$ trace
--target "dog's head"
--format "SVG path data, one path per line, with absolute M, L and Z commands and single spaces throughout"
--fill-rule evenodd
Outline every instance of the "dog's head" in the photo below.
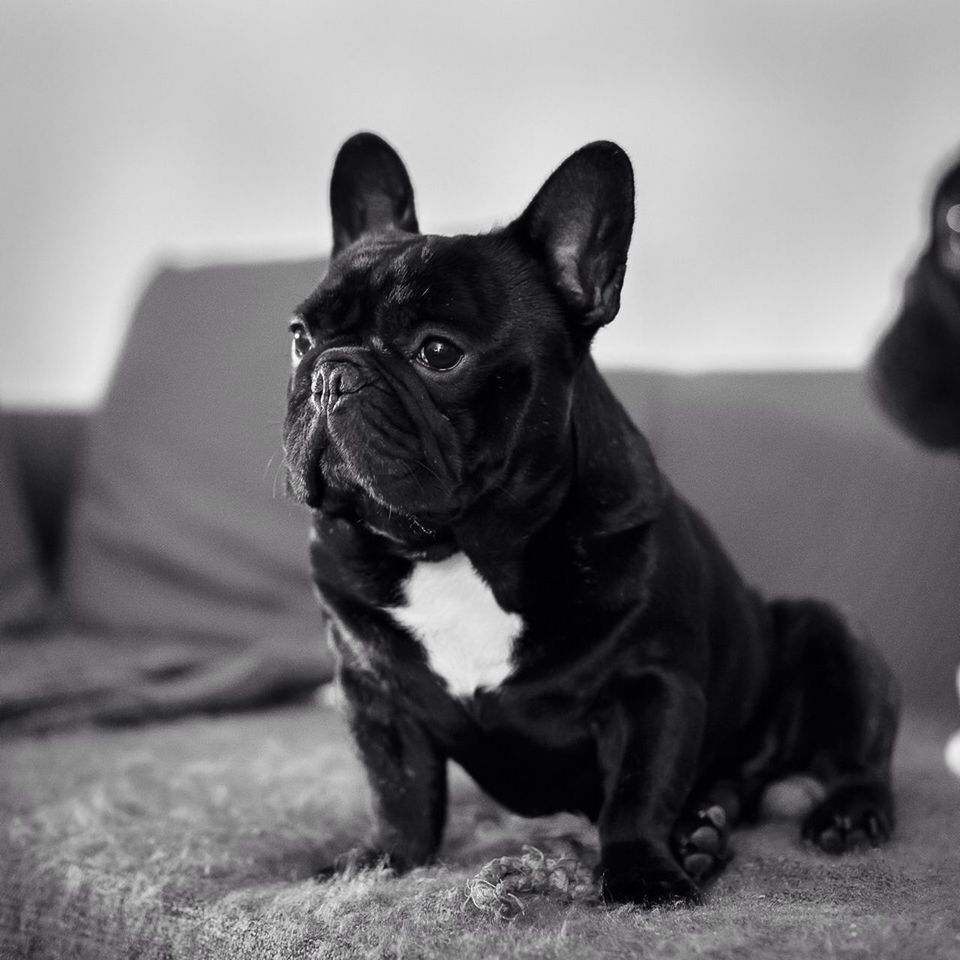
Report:
M 960 448 L 960 162 L 956 162 L 938 181 L 930 210 L 929 241 L 907 281 L 899 314 L 874 353 L 871 371 L 875 390 L 884 407 L 903 428 L 918 439 L 932 446 Z
M 589 143 L 558 167 L 516 222 L 489 234 L 450 237 L 420 234 L 410 180 L 400 158 L 381 138 L 361 133 L 342 146 L 332 176 L 333 256 L 326 277 L 296 311 L 292 324 L 292 365 L 285 430 L 286 457 L 292 495 L 324 513 L 349 515 L 400 541 L 416 541 L 452 526 L 483 498 L 498 496 L 518 507 L 536 508 L 537 498 L 569 465 L 571 398 L 575 376 L 595 331 L 616 316 L 633 221 L 633 178 L 629 159 L 611 142 Z

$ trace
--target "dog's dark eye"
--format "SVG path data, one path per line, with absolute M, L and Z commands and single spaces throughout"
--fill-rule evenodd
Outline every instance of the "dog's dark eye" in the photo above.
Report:
M 939 242 L 940 250 L 940 261 L 942 266 L 953 274 L 960 273 L 960 203 L 955 203 L 948 207 L 943 214 L 947 230 L 941 237 Z
M 416 356 L 417 361 L 433 370 L 443 371 L 450 370 L 459 363 L 463 356 L 463 352 L 452 343 L 441 338 L 429 338 L 421 346 Z
M 292 343 L 292 351 L 295 359 L 300 359 L 312 346 L 311 340 L 304 330 L 297 328 L 292 331 L 293 336 Z

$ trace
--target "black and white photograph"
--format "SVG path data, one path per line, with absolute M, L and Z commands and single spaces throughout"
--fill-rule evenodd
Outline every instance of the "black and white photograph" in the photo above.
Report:
M 960 11 L 958 0 L 447 1 L 3 0 L 0 11 L 0 960 L 825 960 L 947 960 L 960 957 Z

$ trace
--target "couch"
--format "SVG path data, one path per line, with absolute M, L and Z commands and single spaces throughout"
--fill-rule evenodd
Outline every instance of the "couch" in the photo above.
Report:
M 287 355 L 286 314 L 323 270 L 321 260 L 161 268 L 138 304 L 108 395 L 93 412 L 7 411 L 0 413 L 0 631 L 0 957 L 615 956 L 665 956 L 960 956 L 960 916 L 955 909 L 960 873 L 960 786 L 943 764 L 943 745 L 958 719 L 954 676 L 960 651 L 960 456 L 926 451 L 903 437 L 876 411 L 860 371 L 679 374 L 611 369 L 608 377 L 678 488 L 702 509 L 747 577 L 770 595 L 819 595 L 840 604 L 870 632 L 901 678 L 907 711 L 895 762 L 901 826 L 890 847 L 831 861 L 801 847 L 792 826 L 765 823 L 735 836 L 736 858 L 700 907 L 651 912 L 593 904 L 533 903 L 509 928 L 463 905 L 463 882 L 491 857 L 518 852 L 525 840 L 576 835 L 589 855 L 591 830 L 571 817 L 525 822 L 496 808 L 456 771 L 450 825 L 440 864 L 400 879 L 378 871 L 319 885 L 314 870 L 365 829 L 363 778 L 330 697 L 316 697 L 333 670 L 306 570 L 307 515 L 284 498 L 279 445 Z

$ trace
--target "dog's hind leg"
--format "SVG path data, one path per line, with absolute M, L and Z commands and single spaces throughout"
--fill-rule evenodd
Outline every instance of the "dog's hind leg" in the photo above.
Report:
M 802 820 L 802 837 L 832 854 L 888 840 L 894 826 L 894 805 L 891 787 L 891 759 L 898 723 L 900 694 L 890 669 L 870 644 L 859 636 L 833 608 L 822 602 L 780 600 L 770 604 L 781 657 L 781 674 L 791 708 L 789 743 L 783 745 L 791 772 L 808 775 L 822 787 L 822 795 Z

